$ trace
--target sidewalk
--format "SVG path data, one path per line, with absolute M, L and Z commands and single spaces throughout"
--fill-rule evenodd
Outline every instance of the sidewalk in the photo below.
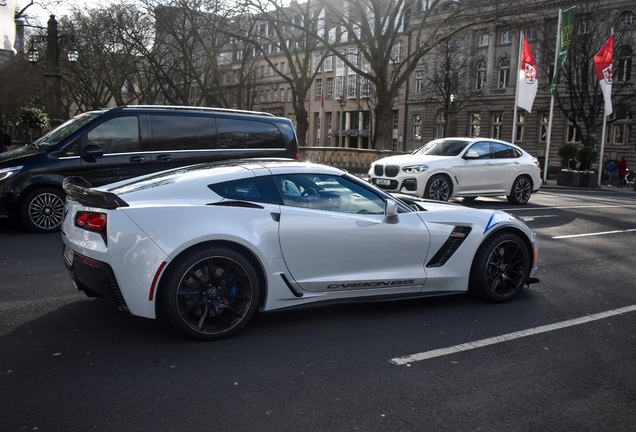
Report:
M 557 180 L 547 180 L 547 184 L 541 186 L 541 189 L 554 189 L 575 190 L 598 191 L 605 191 L 621 193 L 636 193 L 636 192 L 632 190 L 633 185 L 627 185 L 620 188 L 614 185 L 610 188 L 606 183 L 602 183 L 600 189 L 593 188 L 570 186 L 563 186 L 557 185 Z

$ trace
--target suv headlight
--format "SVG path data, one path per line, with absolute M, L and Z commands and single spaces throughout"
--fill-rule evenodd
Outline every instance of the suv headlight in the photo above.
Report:
M 402 168 L 402 171 L 406 173 L 413 174 L 421 173 L 425 171 L 430 168 L 426 165 L 418 165 L 414 166 L 406 166 Z
M 18 173 L 23 167 L 24 166 L 14 166 L 16 167 L 12 167 L 0 169 L 0 181 L 6 180 L 7 179 Z

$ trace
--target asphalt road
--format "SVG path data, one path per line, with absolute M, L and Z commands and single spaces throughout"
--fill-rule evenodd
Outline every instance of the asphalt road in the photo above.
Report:
M 506 209 L 523 218 L 537 232 L 540 242 L 539 275 L 540 281 L 508 304 L 488 304 L 463 295 L 381 303 L 329 306 L 257 315 L 236 338 L 210 343 L 193 341 L 159 322 L 130 316 L 115 309 L 108 301 L 89 299 L 75 291 L 62 264 L 60 235 L 34 235 L 9 220 L 0 221 L 0 432 L 31 431 L 398 431 L 634 431 L 636 427 L 636 221 L 636 194 L 595 191 L 541 190 L 525 207 L 512 207 L 503 199 L 479 199 L 470 206 Z

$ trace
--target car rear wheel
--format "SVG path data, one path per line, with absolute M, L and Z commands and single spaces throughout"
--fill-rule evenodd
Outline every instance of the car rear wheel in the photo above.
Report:
M 510 195 L 507 197 L 509 202 L 516 205 L 522 205 L 527 203 L 530 198 L 532 191 L 532 186 L 531 182 L 529 178 L 525 176 L 521 176 L 515 180 L 511 189 Z
M 259 287 L 257 274 L 248 260 L 241 254 L 231 249 L 220 247 L 210 247 L 195 252 L 184 259 L 169 273 L 165 282 L 166 291 L 162 297 L 168 318 L 175 326 L 194 338 L 205 340 L 216 340 L 230 337 L 242 329 L 255 313 L 259 298 Z
M 476 253 L 470 273 L 469 292 L 480 298 L 496 302 L 506 302 L 519 294 L 528 279 L 531 265 L 531 259 L 527 246 L 517 235 L 509 233 L 493 234 L 495 235 L 485 241 Z
M 29 230 L 42 233 L 59 231 L 64 213 L 65 196 L 63 192 L 53 187 L 45 187 L 31 191 L 25 198 L 22 203 L 21 210 L 21 215 L 23 223 Z
M 452 191 L 452 187 L 446 177 L 442 175 L 434 175 L 428 182 L 424 194 L 424 198 L 427 199 L 442 201 L 448 201 L 451 195 Z

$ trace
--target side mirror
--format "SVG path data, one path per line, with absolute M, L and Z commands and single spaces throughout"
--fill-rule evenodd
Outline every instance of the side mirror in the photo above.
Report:
M 465 159 L 477 159 L 479 158 L 479 154 L 475 151 L 474 150 L 470 150 L 462 157 Z
M 385 217 L 388 219 L 397 217 L 398 213 L 398 205 L 396 201 L 389 199 L 385 202 Z

